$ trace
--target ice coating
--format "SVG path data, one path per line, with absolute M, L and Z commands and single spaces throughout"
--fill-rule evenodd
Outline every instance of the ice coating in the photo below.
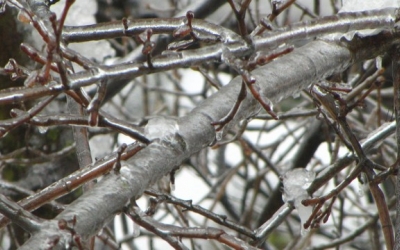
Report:
M 157 116 L 158 117 L 151 118 L 148 122 L 144 129 L 144 133 L 147 139 L 149 139 L 152 143 L 162 147 L 166 147 L 170 150 L 172 150 L 176 153 L 181 152 L 187 150 L 187 145 L 185 139 L 181 134 L 180 128 L 179 126 L 178 119 L 173 117 Z
M 158 139 L 168 140 L 168 138 L 172 136 L 179 131 L 179 126 L 176 120 L 175 119 L 162 116 L 158 116 L 150 119 L 145 127 L 145 134 L 147 138 L 151 140 Z
M 295 207 L 299 214 L 301 221 L 301 225 L 303 225 L 309 218 L 312 212 L 313 208 L 310 206 L 304 206 L 301 201 L 310 197 L 307 191 L 307 189 L 311 184 L 315 178 L 315 172 L 304 169 L 294 169 L 285 173 L 282 178 L 284 187 L 283 200 L 285 202 L 293 202 Z M 304 235 L 306 231 L 303 226 L 301 228 L 301 234 Z
M 400 4 L 400 0 L 376 0 L 372 1 L 358 0 L 344 0 L 342 8 L 339 11 L 339 13 L 364 11 L 375 10 L 390 8 L 399 8 Z M 368 36 L 373 35 L 379 32 L 379 29 L 366 29 L 362 31 L 352 31 L 347 33 L 342 36 L 349 41 L 353 39 L 354 35 L 357 34 L 364 36 Z M 388 18 L 392 18 L 390 17 L 388 16 Z
M 123 180 L 127 182 L 129 182 L 130 179 L 135 178 L 132 175 L 132 171 L 130 169 L 129 165 L 125 161 L 121 161 L 121 164 L 122 166 L 119 171 L 122 181 Z

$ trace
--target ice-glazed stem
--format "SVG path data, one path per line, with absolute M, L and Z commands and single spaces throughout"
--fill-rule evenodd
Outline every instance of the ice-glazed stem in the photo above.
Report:
M 392 8 L 387 9 L 373 10 L 369 11 L 346 13 L 341 13 L 336 15 L 319 18 L 308 21 L 296 23 L 267 33 L 260 37 L 253 37 L 253 43 L 257 51 L 263 49 L 272 49 L 277 47 L 284 43 L 291 43 L 298 40 L 305 39 L 309 39 L 327 34 L 336 33 L 344 34 L 350 31 L 367 29 L 371 29 L 387 27 L 392 27 L 399 18 L 399 13 L 398 9 Z

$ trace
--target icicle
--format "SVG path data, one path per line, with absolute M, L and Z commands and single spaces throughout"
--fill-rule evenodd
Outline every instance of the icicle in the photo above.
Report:
M 283 175 L 283 183 L 284 187 L 283 200 L 285 202 L 293 202 L 295 207 L 298 211 L 301 222 L 301 234 L 304 235 L 307 230 L 303 227 L 304 223 L 308 220 L 312 213 L 313 208 L 311 206 L 307 206 L 302 205 L 301 201 L 310 197 L 308 193 L 307 194 L 307 189 L 311 184 L 315 178 L 315 172 L 304 169 L 294 169 L 287 172 Z

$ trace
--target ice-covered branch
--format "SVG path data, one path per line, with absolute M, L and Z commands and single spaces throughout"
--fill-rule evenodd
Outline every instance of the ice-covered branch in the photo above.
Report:
M 110 66 L 100 66 L 69 76 L 68 88 L 75 89 L 96 83 L 103 80 L 110 80 L 134 78 L 146 74 L 158 72 L 181 67 L 189 67 L 212 61 L 221 61 L 223 54 L 227 52 L 235 56 L 239 57 L 251 54 L 255 50 L 272 49 L 283 43 L 290 43 L 300 39 L 310 38 L 334 32 L 344 32 L 368 28 L 381 28 L 392 27 L 397 18 L 397 10 L 393 9 L 383 9 L 385 10 L 351 13 L 345 13 L 323 19 L 322 25 L 315 21 L 308 23 L 301 23 L 276 31 L 267 34 L 262 37 L 253 37 L 250 45 L 238 35 L 224 28 L 199 20 L 193 20 L 193 29 L 200 34 L 205 34 L 206 40 L 213 41 L 211 45 L 197 49 L 181 51 L 170 51 L 151 60 L 151 67 L 146 63 L 131 62 Z M 103 24 L 88 26 L 66 28 L 63 34 L 63 38 L 69 41 L 80 41 L 84 39 L 89 40 L 112 37 L 119 37 L 128 34 L 138 34 L 150 28 L 155 32 L 163 33 L 164 32 L 171 33 L 184 24 L 185 18 L 174 18 L 170 19 L 138 20 L 132 20 L 124 25 L 121 21 L 109 24 Z M 13 103 L 34 99 L 51 94 L 59 94 L 67 89 L 61 84 L 50 84 L 50 87 L 37 87 L 13 91 L 12 95 L 4 92 L 0 93 L 0 104 Z
M 73 203 L 63 212 L 54 219 L 42 225 L 42 230 L 33 236 L 21 249 L 44 248 L 48 247 L 49 235 L 59 238 L 57 248 L 63 248 L 71 239 L 69 231 L 60 230 L 57 225 L 59 220 L 71 220 L 75 215 L 77 219 L 74 229 L 81 238 L 85 239 L 94 234 L 117 213 L 123 208 L 130 199 L 139 197 L 143 191 L 162 177 L 175 169 L 186 158 L 211 144 L 215 139 L 215 129 L 210 125 L 212 121 L 219 120 L 227 114 L 235 102 L 241 86 L 241 78 L 237 77 L 226 86 L 202 103 L 189 114 L 174 121 L 167 118 L 169 124 L 174 124 L 169 131 L 160 134 L 161 138 L 155 138 L 152 143 L 122 165 L 119 173 L 112 173 L 104 177 L 96 186 Z M 275 103 L 307 87 L 313 82 L 345 69 L 356 60 L 362 60 L 373 57 L 385 50 L 395 42 L 399 34 L 385 31 L 372 37 L 364 38 L 355 36 L 349 44 L 351 50 L 345 46 L 326 41 L 314 41 L 272 62 L 253 71 L 252 74 L 255 78 L 261 93 Z M 247 95 L 231 124 L 247 118 L 259 110 L 259 105 L 252 96 Z M 374 39 L 373 45 L 369 39 Z M 366 54 L 365 48 L 369 48 Z
M 284 43 L 291 43 L 298 40 L 305 39 L 311 39 L 315 37 L 333 33 L 344 34 L 351 31 L 389 27 L 393 26 L 395 22 L 397 22 L 399 18 L 399 10 L 395 8 L 389 8 L 378 10 L 348 13 L 341 13 L 333 16 L 329 16 L 321 18 L 317 18 L 310 21 L 296 23 L 264 34 L 260 37 L 254 37 L 253 40 L 256 50 L 267 49 L 272 49 L 277 47 Z

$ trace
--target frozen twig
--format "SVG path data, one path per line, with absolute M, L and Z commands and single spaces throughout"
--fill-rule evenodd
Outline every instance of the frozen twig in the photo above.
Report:
M 183 238 L 189 237 L 193 238 L 214 239 L 234 249 L 245 249 L 254 250 L 259 249 L 252 246 L 238 238 L 227 234 L 223 230 L 215 228 L 207 227 L 209 228 L 180 227 L 173 225 L 169 225 L 161 223 L 148 216 L 144 214 L 137 208 L 133 208 L 126 212 L 130 218 L 141 225 L 141 226 L 165 239 L 169 244 L 177 249 L 188 249 L 176 237 Z
M 379 218 L 379 214 L 375 214 L 367 221 L 355 230 L 353 231 L 349 234 L 338 239 L 336 239 L 328 243 L 319 245 L 320 246 L 313 247 L 310 249 L 315 250 L 320 250 L 327 249 L 338 246 L 346 242 L 349 242 L 361 234 L 366 230 L 372 226 L 375 226 Z M 394 204 L 394 199 L 393 199 L 389 202 L 388 206 L 390 207 Z
M 41 219 L 35 216 L 29 212 L 25 210 L 16 203 L 10 200 L 5 196 L 2 194 L 0 194 L 0 212 L 4 215 L 23 228 L 27 230 L 31 233 L 34 233 L 40 230 L 40 225 L 42 221 Z
M 192 212 L 200 214 L 217 223 L 227 227 L 251 238 L 253 238 L 253 232 L 250 230 L 231 221 L 224 216 L 213 213 L 207 209 L 197 205 L 192 204 L 192 201 L 182 200 L 174 197 L 167 194 L 165 194 L 152 190 L 147 190 L 146 193 L 157 197 L 158 200 L 157 203 L 165 202 L 174 204 L 178 205 L 188 211 L 192 211 Z M 154 213 L 155 208 L 150 206 L 146 213 L 150 214 Z
M 288 203 L 285 203 L 272 217 L 256 230 L 256 234 L 257 240 L 253 243 L 258 245 L 262 243 L 270 233 L 278 227 L 289 214 L 293 211 L 294 207 Z M 319 175 L 311 185 L 308 189 L 308 193 L 311 194 L 318 190 L 321 186 L 327 183 L 335 174 L 343 169 L 347 166 L 354 161 L 354 157 L 349 153 L 327 169 L 324 173 Z M 388 137 L 394 133 L 396 128 L 396 122 L 392 122 L 386 125 L 382 128 L 379 128 L 361 144 L 361 146 L 365 152 L 371 151 L 374 145 Z
M 18 90 L 9 90 L 0 92 L 0 104 L 14 103 L 62 93 L 70 94 L 82 107 L 91 110 L 94 119 L 84 122 L 89 125 L 109 118 L 96 107 L 92 109 L 101 98 L 95 98 L 91 106 L 89 98 L 85 98 L 79 88 L 104 81 L 119 79 L 130 79 L 145 74 L 183 67 L 197 66 L 205 62 L 221 62 L 225 50 L 237 58 L 249 57 L 257 50 L 279 46 L 283 43 L 279 35 L 283 35 L 288 43 L 301 39 L 320 36 L 338 30 L 343 32 L 354 29 L 375 28 L 392 28 L 397 14 L 389 11 L 376 12 L 372 11 L 364 14 L 341 14 L 319 26 L 315 23 L 303 23 L 287 29 L 283 29 L 246 41 L 240 36 L 224 28 L 197 19 L 188 14 L 186 18 L 143 20 L 111 23 L 103 26 L 96 25 L 66 30 L 63 36 L 68 41 L 68 31 L 72 40 L 78 41 L 126 36 L 136 36 L 143 32 L 147 35 L 145 50 L 147 62 L 132 62 L 110 66 L 98 65 L 86 63 L 82 60 L 75 60 L 74 53 L 67 53 L 65 47 L 56 43 L 48 42 L 51 31 L 59 32 L 49 17 L 44 15 L 43 19 L 45 24 L 40 20 L 34 24 L 49 48 L 46 56 L 36 56 L 37 60 L 44 64 L 43 69 L 46 77 L 50 71 L 58 72 L 61 78 L 50 82 L 45 86 L 35 86 Z M 62 248 L 70 243 L 71 236 L 86 240 L 92 236 L 117 213 L 121 212 L 129 199 L 139 197 L 144 191 L 163 176 L 170 174 L 188 157 L 211 144 L 215 140 L 216 133 L 210 122 L 222 119 L 234 105 L 243 79 L 235 78 L 230 84 L 208 99 L 183 118 L 158 120 L 159 126 L 166 125 L 167 131 L 160 133 L 149 132 L 155 120 L 150 120 L 144 138 L 152 143 L 125 162 L 121 162 L 121 168 L 106 175 L 95 187 L 69 206 L 53 220 L 42 223 L 41 228 L 22 248 Z M 311 83 L 346 69 L 353 63 L 378 55 L 387 49 L 399 35 L 396 31 L 385 30 L 371 37 L 355 35 L 348 41 L 342 39 L 340 46 L 334 41 L 315 41 L 289 54 L 277 59 L 267 66 L 261 66 L 250 73 L 256 79 L 260 95 L 275 103 L 308 87 Z M 191 37 L 206 42 L 203 48 L 181 51 L 169 51 L 157 56 L 150 56 L 153 46 L 149 32 L 173 34 L 179 28 L 190 33 Z M 28 206 L 39 205 L 63 194 L 80 185 L 83 179 L 87 180 L 109 169 L 111 162 L 104 163 L 98 162 L 97 166 L 105 168 L 95 173 L 89 172 L 74 175 L 75 179 L 64 179 L 65 183 L 59 182 L 57 191 L 52 192 L 48 189 L 41 193 L 41 199 L 37 199 Z M 228 127 L 259 112 L 260 104 L 251 97 L 246 95 Z M 81 62 L 85 70 L 67 76 L 59 63 L 61 59 Z M 32 20 L 46 14 L 47 6 L 41 1 L 31 0 L 30 5 L 33 13 Z M 220 240 L 231 243 L 236 241 L 228 235 Z M 69 230 L 61 230 L 59 223 L 65 221 Z M 261 241 L 264 235 L 268 225 L 259 231 Z M 55 116 L 53 121 L 62 123 L 62 116 Z M 70 117 L 69 124 L 82 121 Z M 36 52 L 26 49 L 33 58 Z M 247 245 L 239 242 L 238 247 Z M 216 233 L 211 230 L 202 233 Z M 37 117 L 30 117 L 32 121 Z
M 93 165 L 89 165 L 70 175 L 54 183 L 41 191 L 21 200 L 18 204 L 25 209 L 29 211 L 32 211 L 44 204 L 52 200 L 56 199 L 74 190 L 79 187 L 83 184 L 100 176 L 105 175 L 112 170 L 114 165 L 117 160 L 118 155 L 114 155 L 105 157 L 99 160 L 95 163 Z M 137 145 L 131 145 L 125 153 L 121 154 L 120 159 L 125 160 L 131 157 L 143 148 Z M 3 215 L 0 215 L 0 227 L 2 227 L 9 223 L 9 219 Z
M 309 23 L 300 23 L 291 27 L 271 33 L 264 37 L 252 37 L 252 44 L 248 44 L 238 35 L 219 26 L 198 20 L 193 20 L 193 30 L 214 37 L 214 43 L 206 47 L 187 51 L 172 52 L 153 58 L 151 67 L 146 63 L 127 63 L 110 66 L 100 66 L 70 76 L 68 88 L 75 89 L 93 84 L 105 79 L 125 79 L 175 68 L 195 66 L 207 61 L 220 61 L 224 50 L 236 56 L 243 56 L 250 55 L 255 51 L 275 48 L 284 43 L 323 35 L 335 32 L 346 32 L 359 29 L 392 27 L 397 18 L 395 9 L 344 14 L 326 18 L 321 25 L 316 22 Z M 112 23 L 77 27 L 64 28 L 63 38 L 70 42 L 74 42 L 118 37 L 126 35 L 138 35 L 150 27 L 153 33 L 171 33 L 180 26 L 185 18 L 171 18 L 173 19 L 133 20 L 124 28 L 121 21 Z M 65 87 L 61 85 L 52 85 L 46 88 L 36 87 L 29 90 L 24 89 L 15 91 L 13 96 L 7 93 L 0 93 L 0 104 L 28 100 L 51 94 L 57 94 L 65 91 Z
M 394 238 L 392 225 L 388 210 L 383 193 L 377 183 L 373 181 L 375 174 L 374 169 L 378 165 L 368 158 L 357 138 L 350 128 L 346 118 L 347 115 L 355 105 L 348 105 L 336 92 L 328 93 L 323 91 L 315 86 L 313 86 L 314 95 L 320 105 L 324 107 L 328 116 L 340 125 L 343 133 L 349 141 L 348 143 L 346 140 L 337 128 L 336 132 L 350 150 L 354 152 L 358 159 L 357 160 L 358 163 L 356 167 L 346 179 L 341 182 L 338 187 L 334 189 L 326 196 L 304 200 L 302 203 L 307 206 L 317 204 L 317 207 L 307 223 L 310 226 L 318 225 L 321 219 L 326 222 L 330 213 L 331 204 L 321 216 L 316 216 L 319 209 L 326 200 L 332 198 L 331 205 L 336 197 L 346 185 L 347 186 L 362 172 L 366 173 L 371 193 L 374 198 L 379 214 L 380 220 L 385 238 L 385 242 L 388 249 L 392 249 L 394 244 Z M 364 94 L 361 98 L 365 98 Z
M 27 111 L 23 111 L 15 109 L 11 111 L 11 113 L 14 118 L 13 118 L 6 120 L 0 122 L 0 138 L 3 137 L 11 130 L 30 120 L 46 107 L 56 96 L 52 96 L 48 97 L 34 106 L 34 107 Z
M 253 39 L 253 43 L 255 47 L 256 51 L 263 49 L 273 49 L 285 43 L 291 43 L 298 40 L 307 39 L 311 39 L 318 36 L 337 33 L 344 34 L 351 31 L 388 27 L 392 27 L 399 18 L 398 9 L 393 8 L 379 10 L 350 13 L 343 13 L 332 16 L 314 19 L 306 22 L 293 24 L 286 27 L 269 32 L 260 37 L 256 36 Z

